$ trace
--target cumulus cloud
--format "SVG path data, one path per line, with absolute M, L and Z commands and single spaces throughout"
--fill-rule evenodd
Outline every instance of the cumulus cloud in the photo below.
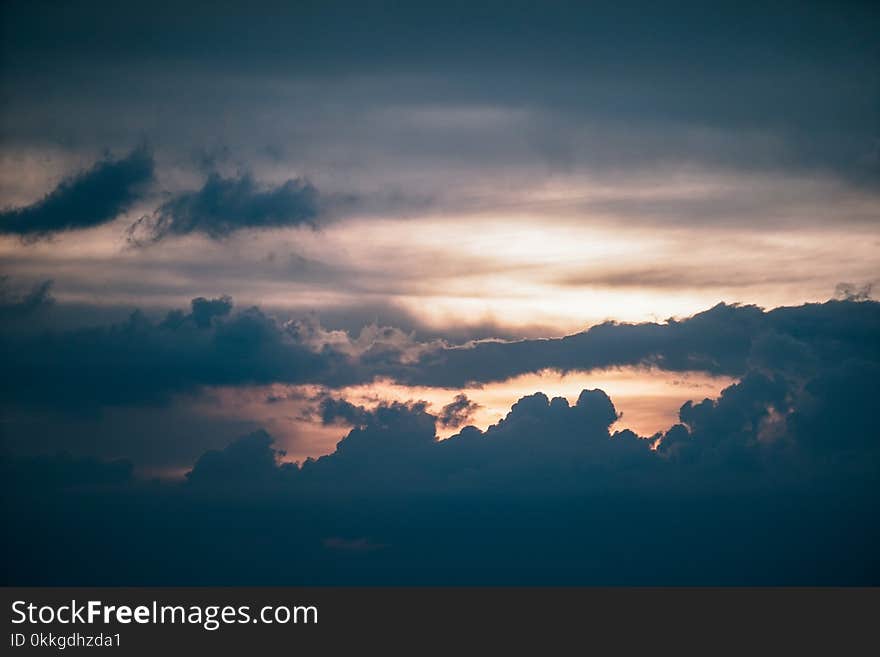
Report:
M 384 490 L 393 495 L 432 492 L 475 494 L 566 494 L 609 486 L 663 487 L 696 484 L 717 491 L 769 485 L 809 485 L 814 480 L 873 477 L 880 465 L 880 442 L 873 426 L 874 390 L 880 359 L 870 330 L 876 317 L 856 319 L 864 308 L 876 313 L 873 303 L 834 302 L 820 306 L 785 309 L 772 321 L 774 341 L 782 334 L 812 355 L 798 368 L 791 366 L 791 353 L 773 359 L 762 346 L 757 357 L 747 356 L 743 376 L 714 399 L 688 401 L 680 407 L 678 424 L 653 436 L 639 436 L 626 429 L 610 430 L 621 417 L 603 390 L 583 390 L 573 405 L 560 396 L 552 399 L 539 392 L 519 399 L 502 420 L 484 430 L 468 426 L 446 440 L 437 440 L 437 427 L 449 425 L 449 416 L 462 420 L 473 404 L 462 394 L 434 415 L 424 402 L 382 402 L 372 409 L 327 394 L 319 400 L 321 422 L 353 426 L 333 453 L 286 472 L 301 493 L 320 497 L 332 490 Z M 263 462 L 278 469 L 278 460 L 264 455 Z M 267 450 L 271 440 L 261 436 L 261 449 Z
M 192 392 L 203 386 L 246 386 L 277 383 L 299 384 L 312 383 L 336 387 L 371 381 L 378 376 L 392 376 L 399 368 L 412 366 L 423 352 L 444 346 L 442 342 L 419 343 L 414 336 L 390 327 L 366 326 L 354 338 L 343 331 L 327 331 L 316 320 L 282 321 L 254 307 L 235 310 L 231 297 L 193 298 L 189 312 L 178 309 L 167 312 L 163 318 L 152 318 L 138 309 L 118 323 L 68 328 L 52 326 L 51 315 L 33 328 L 28 322 L 28 307 L 53 308 L 48 302 L 49 283 L 41 284 L 25 296 L 10 295 L 10 301 L 0 306 L 0 347 L 3 351 L 7 375 L 0 384 L 4 403 L 69 410 L 124 404 L 146 405 L 166 402 L 176 393 Z
M 188 484 L 198 488 L 217 488 L 264 487 L 282 479 L 285 473 L 296 467 L 294 464 L 280 463 L 285 451 L 273 448 L 274 439 L 262 429 L 233 442 L 221 450 L 211 450 L 202 455 L 186 475 Z
M 683 404 L 679 424 L 656 436 L 641 437 L 628 430 L 610 431 L 618 416 L 611 399 L 601 390 L 583 390 L 575 404 L 539 393 L 522 397 L 502 420 L 484 431 L 469 426 L 445 441 L 436 439 L 437 419 L 422 402 L 382 403 L 370 411 L 338 400 L 325 406 L 328 418 L 343 417 L 355 424 L 331 455 L 296 466 L 282 461 L 283 454 L 263 430 L 199 457 L 182 485 L 132 485 L 125 466 L 91 463 L 71 480 L 116 486 L 117 495 L 91 493 L 93 486 L 79 486 L 56 497 L 39 460 L 17 460 L 14 479 L 5 478 L 17 505 L 4 511 L 14 539 L 8 547 L 18 566 L 8 582 L 70 582 L 98 571 L 118 582 L 155 581 L 226 583 L 426 583 L 737 584 L 876 583 L 880 578 L 875 556 L 880 537 L 875 511 L 880 451 L 872 420 L 875 403 L 871 385 L 878 373 L 876 363 L 821 369 L 807 383 L 753 370 L 715 399 Z M 155 558 L 114 563 L 114 569 L 94 569 L 92 561 L 114 559 L 106 542 L 83 521 L 97 517 L 126 546 Z M 44 559 L 53 531 L 65 532 L 72 557 L 64 563 Z M 346 552 L 359 555 L 357 563 L 339 562 Z M 69 531 L 75 517 L 80 531 Z
M 114 160 L 109 158 L 98 162 L 89 169 L 66 178 L 52 191 L 40 200 L 26 207 L 4 210 L 0 215 L 0 233 L 16 235 L 29 240 L 43 238 L 62 231 L 91 228 L 113 220 L 139 200 L 154 177 L 154 164 L 152 156 L 144 148 L 138 148 L 123 158 Z
M 343 458 L 365 454 L 396 452 L 433 444 L 436 440 L 435 431 L 435 418 L 427 412 L 427 404 L 423 402 L 392 402 L 381 404 L 370 412 L 363 414 L 360 425 L 351 430 L 345 438 L 338 443 L 335 454 Z
M 211 385 L 243 386 L 274 383 L 313 383 L 333 388 L 387 378 L 406 384 L 461 388 L 467 384 L 496 381 L 549 368 L 562 371 L 589 370 L 618 366 L 647 365 L 670 371 L 698 371 L 742 377 L 753 368 L 803 377 L 817 368 L 849 359 L 880 361 L 880 302 L 833 301 L 764 311 L 754 306 L 719 305 L 693 317 L 661 323 L 628 324 L 606 323 L 561 339 L 480 342 L 454 347 L 442 341 L 419 342 L 415 336 L 390 327 L 368 326 L 354 337 L 343 331 L 327 331 L 315 320 L 281 321 L 253 307 L 235 311 L 230 298 L 194 299 L 189 314 L 177 309 L 158 322 L 137 311 L 124 322 L 101 326 L 28 332 L 0 327 L 0 341 L 6 353 L 7 376 L 0 387 L 7 401 L 61 407 L 82 404 L 151 403 L 173 394 Z
M 66 407 L 127 403 L 151 404 L 165 400 L 174 392 L 184 392 L 205 385 L 245 385 L 280 381 L 303 382 L 329 376 L 343 356 L 317 353 L 297 341 L 284 326 L 255 308 L 245 309 L 230 316 L 230 302 L 221 298 L 210 301 L 201 298 L 193 300 L 191 313 L 171 312 L 161 321 L 154 321 L 137 310 L 123 323 L 36 334 L 6 334 L 2 341 L 6 357 L 6 374 L 2 386 L 3 397 L 6 402 Z
M 200 297 L 193 299 L 191 303 L 192 309 L 191 316 L 196 325 L 200 328 L 205 328 L 210 327 L 213 317 L 223 317 L 229 314 L 233 306 L 232 299 L 227 296 L 216 299 L 207 299 Z
M 361 425 L 365 423 L 368 417 L 368 411 L 364 406 L 353 404 L 347 400 L 326 396 L 319 402 L 319 407 L 321 422 L 326 425 L 337 423 L 341 423 L 353 425 Z
M 541 392 L 520 398 L 501 421 L 483 431 L 471 426 L 440 442 L 435 435 L 443 414 L 429 414 L 424 403 L 382 403 L 372 411 L 339 399 L 323 399 L 322 410 L 325 423 L 340 419 L 355 426 L 332 454 L 304 464 L 298 477 L 303 490 L 322 491 L 328 486 L 350 490 L 446 491 L 546 495 L 622 485 L 677 486 L 685 482 L 717 482 L 719 488 L 764 485 L 771 481 L 784 486 L 803 478 L 846 477 L 853 471 L 874 472 L 880 465 L 880 443 L 869 425 L 873 400 L 869 392 L 877 364 L 845 367 L 826 366 L 805 380 L 753 369 L 714 399 L 686 402 L 679 411 L 679 423 L 653 436 L 639 436 L 627 429 L 611 432 L 611 426 L 620 418 L 611 399 L 601 390 L 583 390 L 573 405 L 561 397 L 550 399 Z M 828 458 L 835 453 L 836 464 L 829 468 Z
M 762 432 L 766 423 L 779 413 L 783 418 L 791 411 L 792 396 L 798 392 L 797 384 L 777 376 L 770 376 L 754 371 L 748 373 L 741 381 L 726 388 L 717 400 L 705 399 L 698 403 L 686 402 L 679 411 L 680 424 L 673 427 L 660 437 L 657 449 L 658 454 L 673 461 L 692 465 L 711 466 L 735 473 L 744 469 L 761 469 L 763 460 L 777 455 L 778 450 L 789 448 L 788 444 L 762 442 Z
M 426 402 L 383 402 L 370 411 L 360 408 L 354 418 L 358 423 L 337 445 L 334 453 L 315 460 L 310 459 L 303 464 L 302 477 L 309 489 L 324 490 L 324 482 L 333 481 L 337 490 L 349 490 L 365 486 L 374 490 L 386 489 L 390 486 L 401 486 L 404 490 L 417 485 L 426 472 L 425 467 L 433 452 L 432 447 L 436 445 L 436 418 L 428 412 Z
M 167 237 L 199 233 L 215 239 L 222 239 L 237 231 L 248 229 L 261 229 L 313 224 L 318 214 L 319 191 L 308 181 L 301 179 L 290 179 L 278 187 L 262 187 L 248 174 L 233 178 L 225 178 L 213 172 L 199 191 L 181 193 L 160 206 L 153 214 L 145 216 L 129 227 L 128 236 L 132 243 L 157 242 Z

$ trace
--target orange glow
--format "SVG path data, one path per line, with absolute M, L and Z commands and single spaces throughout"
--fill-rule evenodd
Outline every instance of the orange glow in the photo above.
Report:
M 426 401 L 432 413 L 437 413 L 460 392 L 481 406 L 467 422 L 484 430 L 505 416 L 520 397 L 542 391 L 550 397 L 562 396 L 574 403 L 582 389 L 599 387 L 610 396 L 621 417 L 611 430 L 628 428 L 645 437 L 666 429 L 678 421 L 678 410 L 685 401 L 717 396 L 723 388 L 733 383 L 734 379 L 695 373 L 671 373 L 652 368 L 628 367 L 589 372 L 570 372 L 565 374 L 551 370 L 518 376 L 502 382 L 460 389 L 407 386 L 387 380 L 330 391 L 317 386 L 264 386 L 245 389 L 216 388 L 193 401 L 195 411 L 206 416 L 237 418 L 246 417 L 275 436 L 279 448 L 286 450 L 285 461 L 298 461 L 331 453 L 350 428 L 343 425 L 323 426 L 314 411 L 318 394 L 326 393 L 372 409 L 382 401 Z M 443 440 L 458 432 L 460 428 L 438 427 L 438 436 Z M 270 396 L 280 401 L 266 403 Z
M 633 368 L 629 367 L 588 372 L 573 372 L 563 373 L 552 370 L 518 376 L 502 382 L 458 390 L 405 386 L 389 381 L 343 389 L 339 394 L 350 401 L 368 406 L 375 405 L 377 399 L 405 401 L 410 400 L 425 400 L 436 413 L 457 394 L 462 393 L 480 406 L 469 423 L 484 429 L 504 417 L 513 403 L 523 396 L 543 391 L 548 397 L 563 396 L 572 404 L 584 388 L 600 388 L 609 395 L 622 416 L 613 429 L 628 428 L 641 435 L 649 436 L 677 422 L 679 408 L 685 401 L 716 396 L 735 380 L 728 377 L 716 377 L 695 373 L 671 373 L 652 368 Z M 442 439 L 457 433 L 458 429 L 438 427 L 438 434 Z

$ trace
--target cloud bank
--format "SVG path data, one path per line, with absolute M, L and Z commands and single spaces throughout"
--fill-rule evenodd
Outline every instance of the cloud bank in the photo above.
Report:
M 880 443 L 872 427 L 874 395 L 852 393 L 870 388 L 880 367 L 834 367 L 803 383 L 754 371 L 714 399 L 682 406 L 679 424 L 650 438 L 609 428 L 618 415 L 610 398 L 600 390 L 584 390 L 575 404 L 539 393 L 521 398 L 503 420 L 483 431 L 470 426 L 442 442 L 434 434 L 440 420 L 419 403 L 384 403 L 353 418 L 357 424 L 330 455 L 298 465 L 287 463 L 267 432 L 257 431 L 198 458 L 181 484 L 152 484 L 131 479 L 130 464 L 66 457 L 4 458 L 4 485 L 19 503 L 4 511 L 16 570 L 5 573 L 7 583 L 73 583 L 98 579 L 102 583 L 162 583 L 421 584 L 461 583 L 592 584 L 861 584 L 880 581 L 877 477 L 880 472 Z M 67 532 L 68 560 L 44 560 L 53 536 Z M 113 546 L 101 538 L 113 531 Z
M 83 328 L 31 330 L 11 322 L 0 333 L 8 375 L 0 386 L 5 402 L 50 407 L 167 401 L 173 394 L 216 385 L 241 386 L 275 383 L 312 383 L 333 388 L 387 378 L 406 384 L 453 388 L 504 380 L 517 375 L 544 370 L 587 371 L 618 366 L 652 366 L 669 371 L 694 371 L 742 377 L 753 368 L 803 375 L 807 371 L 852 359 L 873 362 L 880 360 L 880 302 L 839 300 L 766 311 L 758 307 L 721 304 L 689 318 L 658 323 L 605 323 L 565 338 L 515 341 L 483 341 L 456 347 L 441 341 L 419 342 L 415 336 L 389 327 L 367 327 L 357 336 L 325 329 L 314 321 L 282 321 L 254 307 L 234 311 L 231 298 L 193 299 L 190 312 L 172 311 L 159 321 L 137 310 L 121 323 Z M 26 299 L 16 302 L 23 307 L 33 303 Z M 448 408 L 450 421 L 457 409 Z
M 665 324 L 605 325 L 566 339 L 485 345 L 517 354 L 487 359 L 480 343 L 466 348 L 437 345 L 409 362 L 401 361 L 402 345 L 348 343 L 276 321 L 253 308 L 234 312 L 228 299 L 195 299 L 189 313 L 172 314 L 156 323 L 136 314 L 125 324 L 4 345 L 11 367 L 3 398 L 59 405 L 51 396 L 113 403 L 122 398 L 156 402 L 173 391 L 220 382 L 239 385 L 268 380 L 332 380 L 340 371 L 368 378 L 378 371 L 430 375 L 449 371 L 445 358 L 470 354 L 495 377 L 499 362 L 526 353 L 520 367 L 545 367 L 563 354 L 578 365 L 650 362 L 662 367 L 736 371 L 740 379 L 715 398 L 683 403 L 677 423 L 650 437 L 613 427 L 620 416 L 611 399 L 600 389 L 584 389 L 574 404 L 539 392 L 519 399 L 502 420 L 484 430 L 468 425 L 446 440 L 437 439 L 438 427 L 464 419 L 471 403 L 461 396 L 435 414 L 422 401 L 382 401 L 370 409 L 328 392 L 313 401 L 325 426 L 351 426 L 330 455 L 291 464 L 266 431 L 260 429 L 196 459 L 181 482 L 148 482 L 132 475 L 132 463 L 84 456 L 2 456 L 5 496 L 17 502 L 3 509 L 9 536 L 6 583 L 331 584 L 863 584 L 880 582 L 880 529 L 875 510 L 880 497 L 880 442 L 876 428 L 876 382 L 880 373 L 877 333 L 880 303 L 843 300 L 766 312 L 754 307 L 717 307 L 697 316 Z M 69 550 L 63 563 L 49 556 L 61 536 Z M 43 353 L 45 367 L 30 370 L 34 353 Z

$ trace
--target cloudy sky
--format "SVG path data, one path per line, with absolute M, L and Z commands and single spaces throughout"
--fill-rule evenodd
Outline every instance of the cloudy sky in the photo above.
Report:
M 275 482 L 259 496 L 266 517 L 295 492 L 323 502 L 339 490 L 395 481 L 392 492 L 513 499 L 526 490 L 571 501 L 587 495 L 574 471 L 602 466 L 602 476 L 585 475 L 590 495 L 609 496 L 627 480 L 651 499 L 691 495 L 717 481 L 766 501 L 768 481 L 820 480 L 791 494 L 805 507 L 841 477 L 861 483 L 848 496 L 856 510 L 877 502 L 877 430 L 867 411 L 876 389 L 880 311 L 871 296 L 880 278 L 880 16 L 873 3 L 428 2 L 323 2 L 4 2 L 0 15 L 0 344 L 5 365 L 0 398 L 3 459 L 16 509 L 62 488 L 122 487 L 133 504 L 154 509 L 157 496 L 206 496 L 219 479 Z M 279 541 L 323 570 L 338 567 L 339 553 L 373 559 L 334 581 L 437 581 L 384 504 L 376 503 L 374 524 L 332 533 L 330 520 L 358 524 L 336 506 Z M 680 546 L 671 537 L 632 581 L 764 581 L 759 558 L 686 572 L 668 565 Z M 800 562 L 783 580 L 880 581 L 878 563 L 863 556 L 837 577 Z M 465 550 L 451 532 L 447 567 L 480 573 L 485 554 Z M 840 539 L 862 556 L 878 541 L 877 519 Z M 570 564 L 583 582 L 603 581 L 599 562 L 579 563 L 571 552 L 544 560 Z M 25 569 L 24 581 L 82 581 L 83 561 L 48 575 Z M 795 533 L 825 526 L 801 514 L 760 520 Z M 17 550 L 43 553 L 52 540 L 30 526 Z M 119 576 L 122 581 L 185 581 L 170 572 Z M 408 519 L 439 513 L 435 498 L 400 513 Z M 84 492 L 75 514 L 109 513 Z M 531 520 L 551 537 L 560 523 L 539 514 Z M 831 561 L 844 547 L 819 540 L 821 557 Z M 741 523 L 740 510 L 720 503 L 719 515 Z M 629 535 L 601 544 L 603 554 L 633 540 Z M 150 543 L 129 527 L 118 531 L 134 544 Z M 534 582 L 557 581 L 535 562 Z M 616 537 L 608 518 L 586 514 Z M 696 523 L 707 509 L 684 504 Z M 156 477 L 161 494 L 140 488 Z M 635 514 L 632 491 L 621 504 Z M 201 582 L 223 581 L 209 569 Z

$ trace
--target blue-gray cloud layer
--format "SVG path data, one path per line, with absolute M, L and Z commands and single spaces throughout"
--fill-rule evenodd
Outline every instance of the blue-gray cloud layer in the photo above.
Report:
M 878 86 L 880 13 L 872 3 L 760 2 L 679 3 L 672 7 L 642 2 L 563 3 L 557 2 L 409 3 L 405 6 L 344 1 L 282 4 L 258 11 L 249 3 L 195 3 L 183 17 L 174 3 L 128 4 L 124 11 L 114 2 L 47 7 L 37 2 L 4 2 L 3 49 L 7 117 L 1 132 L 12 143 L 58 143 L 101 146 L 142 133 L 171 150 L 242 147 L 285 159 L 305 154 L 313 162 L 383 168 L 394 153 L 507 165 L 546 163 L 559 170 L 583 164 L 611 170 L 667 162 L 706 162 L 756 171 L 765 169 L 808 170 L 875 184 L 878 179 Z M 420 129 L 400 120 L 380 125 L 371 109 L 440 108 L 460 108 L 525 110 L 534 119 L 495 135 L 493 125 L 449 132 Z M 572 138 L 587 127 L 592 139 Z

